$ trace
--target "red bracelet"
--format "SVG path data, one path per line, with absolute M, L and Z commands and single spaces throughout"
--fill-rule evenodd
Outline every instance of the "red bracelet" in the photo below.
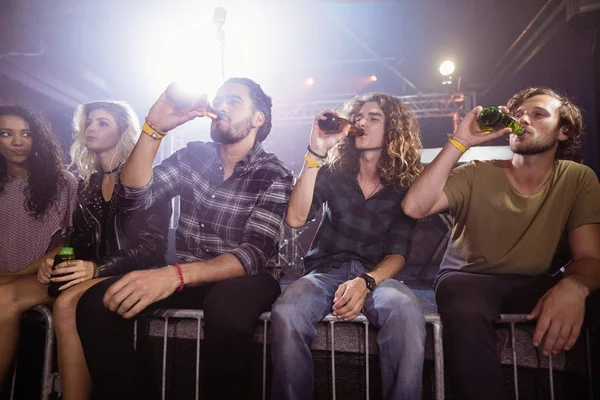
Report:
M 180 284 L 177 290 L 178 291 L 182 291 L 184 288 L 185 283 L 183 273 L 180 264 L 176 262 L 174 262 L 173 265 L 177 270 L 179 276 L 180 282 Z

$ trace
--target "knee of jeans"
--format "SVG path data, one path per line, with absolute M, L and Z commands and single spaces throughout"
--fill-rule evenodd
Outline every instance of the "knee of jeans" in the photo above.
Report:
M 272 324 L 275 328 L 285 327 L 287 328 L 293 325 L 294 320 L 296 317 L 297 311 L 295 306 L 293 302 L 286 301 L 286 299 L 281 295 L 274 304 L 271 311 L 271 315 L 270 319 Z
M 381 323 L 390 323 L 405 326 L 411 326 L 418 330 L 422 330 L 424 333 L 425 320 L 423 308 L 419 300 L 411 293 L 407 293 L 391 287 L 387 288 L 381 287 L 375 299 L 378 318 Z
M 311 308 L 310 301 L 301 301 L 295 294 L 286 290 L 277 300 L 274 304 L 271 313 L 271 319 L 272 329 L 277 332 L 299 332 L 304 333 L 308 330 L 316 329 L 310 319 L 307 306 Z

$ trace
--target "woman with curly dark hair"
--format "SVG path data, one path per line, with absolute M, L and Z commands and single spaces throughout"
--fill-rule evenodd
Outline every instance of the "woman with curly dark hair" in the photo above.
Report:
M 60 149 L 57 138 L 50 126 L 42 117 L 25 107 L 12 105 L 0 105 L 0 237 L 0 332 L 0 386 L 3 381 L 14 355 L 19 333 L 19 324 L 22 313 L 36 305 L 48 301 L 45 287 L 37 281 L 36 275 L 42 256 L 49 252 L 53 257 L 58 249 L 60 228 L 70 226 L 77 192 L 77 183 L 75 177 L 63 168 Z

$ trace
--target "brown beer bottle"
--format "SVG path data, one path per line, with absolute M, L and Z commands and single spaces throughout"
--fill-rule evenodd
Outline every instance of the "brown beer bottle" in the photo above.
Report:
M 337 116 L 332 113 L 324 113 L 323 116 L 327 118 L 324 120 L 319 120 L 318 123 L 319 128 L 326 134 L 336 134 L 340 132 L 348 125 L 350 125 L 348 134 L 352 136 L 360 136 L 364 135 L 364 131 L 356 126 L 350 121 L 344 118 Z
M 208 117 L 214 120 L 222 119 L 222 117 L 218 111 L 211 107 L 205 94 L 198 94 L 185 89 L 178 82 L 174 82 L 169 85 L 165 91 L 165 95 L 166 99 L 174 108 L 179 109 L 195 110 L 199 109 L 203 111 L 204 116 Z

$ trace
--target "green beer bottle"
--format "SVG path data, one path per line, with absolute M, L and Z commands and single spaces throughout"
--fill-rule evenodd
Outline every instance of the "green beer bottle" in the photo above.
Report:
M 71 238 L 73 230 L 72 228 L 63 228 L 61 232 L 62 247 L 58 254 L 55 256 L 52 270 L 54 271 L 57 265 L 65 261 L 72 260 L 76 259 L 74 249 L 71 244 Z M 57 297 L 60 293 L 59 288 L 69 282 L 53 282 L 51 281 L 48 288 L 48 295 L 52 297 Z
M 513 134 L 515 134 L 519 136 L 524 134 L 525 131 L 517 119 L 512 116 L 501 111 L 499 107 L 494 106 L 483 108 L 479 115 L 479 128 L 484 132 L 491 132 L 500 130 L 504 128 L 511 128 Z

